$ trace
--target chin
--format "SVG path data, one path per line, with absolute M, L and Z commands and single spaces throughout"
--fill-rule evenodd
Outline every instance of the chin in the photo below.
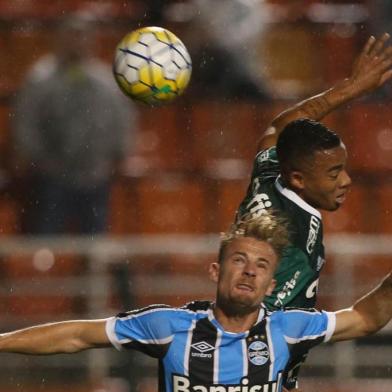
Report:
M 333 212 L 337 210 L 341 207 L 342 204 L 336 203 L 338 202 L 334 202 L 328 205 L 321 205 L 317 207 L 319 209 L 330 212 Z
M 242 298 L 237 297 L 232 299 L 231 303 L 233 308 L 237 309 L 237 311 L 241 310 L 245 310 L 252 311 L 260 305 L 261 301 L 255 301 L 254 299 L 241 297 Z

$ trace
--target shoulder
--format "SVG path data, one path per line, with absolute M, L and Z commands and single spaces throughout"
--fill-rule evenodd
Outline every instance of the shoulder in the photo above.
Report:
M 254 159 L 252 174 L 252 181 L 254 185 L 253 193 L 258 193 L 260 185 L 269 183 L 273 184 L 280 173 L 280 168 L 278 158 L 277 160 L 276 147 L 274 146 L 267 149 L 262 150 L 257 153 Z
M 206 301 L 195 301 L 186 304 L 181 307 L 174 307 L 169 305 L 163 304 L 156 304 L 126 312 L 120 313 L 117 316 L 118 319 L 133 319 L 140 318 L 151 319 L 156 321 L 161 320 L 168 319 L 172 320 L 189 319 L 196 317 L 197 314 L 207 314 L 208 309 L 210 306 L 210 302 Z
M 269 311 L 269 315 L 271 318 L 275 318 L 277 319 L 282 318 L 297 317 L 306 316 L 319 315 L 323 313 L 323 312 L 315 308 L 290 307 L 284 307 L 284 308 L 277 310 L 273 311 Z
M 85 70 L 90 77 L 95 81 L 103 85 L 108 88 L 115 88 L 116 86 L 114 79 L 112 75 L 110 67 L 105 63 L 97 59 L 90 59 L 83 63 Z
M 27 74 L 27 80 L 32 83 L 38 83 L 46 80 L 56 73 L 58 66 L 58 62 L 56 57 L 52 54 L 47 54 L 49 55 L 45 55 L 36 61 L 30 69 Z
M 324 312 L 318 310 L 313 308 L 287 307 L 282 309 L 271 312 L 269 316 L 272 321 L 279 324 L 285 328 L 291 328 L 294 326 L 299 326 L 310 321 L 313 318 L 318 319 L 323 317 Z
M 191 312 L 198 313 L 207 313 L 211 306 L 212 305 L 210 301 L 193 301 L 184 305 L 181 309 L 184 310 Z
M 256 155 L 255 160 L 256 162 L 260 164 L 262 163 L 269 162 L 277 164 L 279 164 L 276 150 L 276 146 L 272 146 L 272 147 L 265 149 L 260 150 Z
M 271 314 L 271 319 L 277 323 L 282 330 L 287 341 L 294 342 L 305 340 L 316 340 L 325 341 L 329 340 L 335 327 L 335 317 L 333 313 L 322 311 L 312 308 L 284 308 L 284 309 L 276 311 Z

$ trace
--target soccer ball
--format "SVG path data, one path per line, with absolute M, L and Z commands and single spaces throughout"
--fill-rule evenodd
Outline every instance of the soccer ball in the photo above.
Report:
M 185 46 L 179 38 L 168 30 L 158 27 L 144 27 L 129 33 L 121 40 L 116 49 L 113 70 L 116 81 L 123 92 L 129 97 L 152 105 L 170 101 L 183 93 L 190 80 L 192 66 L 190 56 Z

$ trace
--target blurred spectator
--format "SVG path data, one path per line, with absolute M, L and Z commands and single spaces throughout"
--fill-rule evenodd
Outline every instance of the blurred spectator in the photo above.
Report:
M 187 28 L 184 39 L 190 50 L 193 64 L 192 86 L 197 86 L 203 96 L 259 99 L 264 100 L 268 97 L 263 85 L 262 74 L 261 70 L 262 66 L 256 56 L 257 41 L 261 39 L 264 23 L 264 19 L 260 0 L 222 0 L 218 1 L 208 0 L 193 0 L 192 4 L 193 10 L 193 17 Z
M 56 234 L 68 232 L 71 227 L 76 227 L 79 233 L 97 233 L 105 231 L 107 225 L 108 203 L 111 181 L 129 152 L 133 133 L 136 129 L 137 118 L 131 102 L 121 95 L 107 66 L 94 57 L 94 22 L 85 15 L 72 16 L 68 16 L 60 23 L 54 35 L 54 51 L 38 61 L 32 68 L 17 98 L 14 135 L 15 165 L 16 171 L 26 182 L 29 178 L 30 185 L 27 191 L 26 220 L 25 231 L 35 234 Z

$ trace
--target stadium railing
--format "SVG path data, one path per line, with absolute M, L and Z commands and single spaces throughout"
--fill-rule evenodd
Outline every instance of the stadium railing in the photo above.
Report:
M 214 260 L 219 240 L 218 234 L 206 235 L 152 235 L 117 237 L 4 237 L 0 239 L 0 308 L 2 315 L 1 332 L 38 323 L 76 318 L 81 319 L 107 317 L 128 309 L 144 306 L 150 303 L 165 303 L 180 305 L 190 300 L 212 298 L 214 294 L 214 286 L 207 278 L 207 263 Z M 57 385 L 70 386 L 86 391 L 96 390 L 95 385 L 108 378 L 121 379 L 133 385 L 135 391 L 144 387 L 156 374 L 154 361 L 137 354 L 128 355 L 111 350 L 93 350 L 79 354 L 44 357 L 23 356 L 14 354 L 2 354 L 0 373 L 0 392 L 12 390 L 11 386 L 21 386 L 27 391 L 41 389 L 43 384 L 48 392 Z M 346 385 L 358 392 L 374 390 L 379 392 L 391 390 L 391 355 L 392 327 L 390 323 L 383 331 L 372 337 L 355 342 L 324 345 L 313 350 L 302 371 L 304 385 L 317 386 L 317 390 L 338 390 Z M 327 262 L 320 283 L 320 306 L 329 310 L 346 307 L 372 287 L 391 269 L 392 241 L 391 236 L 353 235 L 338 234 L 326 236 Z

